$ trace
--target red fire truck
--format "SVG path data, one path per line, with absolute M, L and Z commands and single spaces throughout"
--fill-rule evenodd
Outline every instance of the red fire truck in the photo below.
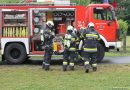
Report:
M 93 22 L 95 25 L 96 30 L 100 33 L 101 40 L 99 41 L 98 60 L 99 62 L 103 59 L 105 52 L 109 50 L 110 49 L 115 49 L 119 50 L 121 46 L 121 42 L 119 40 L 119 26 L 115 16 L 115 14 L 112 6 L 108 4 L 91 4 L 86 7 L 87 6 L 67 5 L 55 5 L 35 4 L 3 4 L 1 5 L 0 6 L 0 22 L 1 48 L 2 60 L 6 60 L 10 62 L 10 63 L 17 64 L 23 63 L 28 58 L 26 57 L 35 56 L 43 56 L 44 52 L 42 49 L 40 39 L 40 33 L 41 27 L 45 25 L 47 21 L 51 20 L 54 22 L 55 26 L 55 30 L 56 36 L 54 40 L 54 48 L 55 54 L 62 54 L 63 50 L 62 42 L 62 38 L 66 32 L 66 28 L 68 25 L 72 25 L 78 30 L 82 27 L 86 27 L 89 22 Z

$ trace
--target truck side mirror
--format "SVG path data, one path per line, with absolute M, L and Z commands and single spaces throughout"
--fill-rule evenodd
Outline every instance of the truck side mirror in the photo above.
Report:
M 110 20 L 108 23 L 108 26 L 110 26 L 111 22 Z
M 116 19 L 114 18 L 111 20 L 116 21 Z

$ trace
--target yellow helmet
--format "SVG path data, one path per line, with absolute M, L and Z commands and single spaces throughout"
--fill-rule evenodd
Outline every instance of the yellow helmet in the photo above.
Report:
M 77 29 L 75 27 L 73 30 L 74 33 L 77 33 Z
M 93 27 L 94 27 L 94 23 L 90 22 L 88 25 L 88 28 Z
M 72 30 L 72 32 L 74 28 L 72 27 L 74 26 L 69 25 L 67 28 L 67 30 Z
M 80 27 L 80 30 L 84 30 L 85 28 L 84 27 Z

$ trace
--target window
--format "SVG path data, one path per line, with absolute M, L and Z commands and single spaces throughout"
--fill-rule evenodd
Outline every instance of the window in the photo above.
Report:
M 94 8 L 94 18 L 98 20 L 102 20 L 111 21 L 113 20 L 113 15 L 111 10 L 109 9 L 98 8 Z

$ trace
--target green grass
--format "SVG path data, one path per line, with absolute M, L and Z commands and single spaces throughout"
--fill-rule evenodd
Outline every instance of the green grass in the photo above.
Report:
M 6 65 L 0 66 L 0 86 L 1 90 L 113 90 L 115 89 L 111 89 L 116 87 L 119 88 L 123 87 L 128 89 L 130 89 L 130 65 L 112 65 L 114 64 L 109 65 L 105 64 L 106 65 L 99 65 L 98 70 L 97 72 L 92 72 L 92 71 L 88 74 L 84 73 L 83 67 L 76 66 L 76 71 L 71 71 L 63 72 L 61 68 L 61 66 L 51 66 L 52 70 L 47 72 L 41 69 L 41 66 L 33 66 L 28 65 L 14 66 L 10 66 Z

